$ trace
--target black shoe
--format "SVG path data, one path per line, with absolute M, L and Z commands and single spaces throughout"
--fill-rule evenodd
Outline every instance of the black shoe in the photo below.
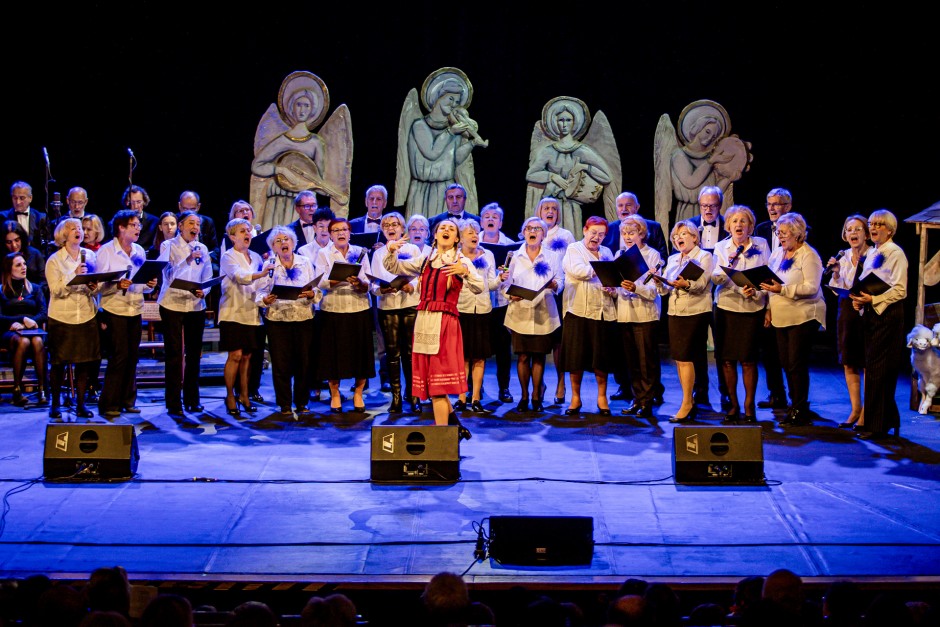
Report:
M 777 397 L 772 395 L 763 400 L 758 402 L 756 407 L 764 409 L 783 409 L 787 408 L 787 403 L 785 398 Z
M 804 426 L 812 424 L 812 420 L 809 414 L 808 410 L 802 410 L 794 408 L 791 408 L 786 417 L 778 423 L 782 426 Z
M 23 407 L 27 405 L 28 401 L 22 392 L 22 388 L 18 386 L 13 388 L 12 397 L 12 405 L 19 407 Z
M 641 404 L 635 403 L 628 408 L 621 410 L 621 415 L 628 416 L 635 416 L 642 408 Z
M 756 416 L 744 414 L 739 421 L 740 424 L 756 424 L 757 422 Z
M 454 412 L 466 410 L 467 405 L 468 404 L 464 401 L 458 400 L 454 402 L 452 407 Z
M 724 411 L 728 411 L 732 406 L 731 400 L 729 395 L 723 393 L 720 400 L 721 409 Z
M 856 423 L 852 426 L 852 430 L 856 432 L 865 432 L 865 425 Z
M 124 413 L 138 414 L 142 413 L 142 411 L 139 407 L 135 406 L 131 406 L 129 407 L 125 407 L 121 409 L 121 412 Z
M 167 408 L 166 413 L 170 416 L 178 418 L 186 417 L 182 408 Z
M 711 408 L 710 400 L 708 394 L 705 392 L 701 392 L 693 395 L 693 401 L 694 405 L 699 406 Z
M 597 410 L 598 415 L 603 416 L 611 416 L 612 414 L 611 409 L 609 408 L 598 408 L 598 412 Z
M 471 412 L 477 413 L 481 413 L 486 414 L 493 413 L 493 410 L 487 408 L 483 406 L 480 400 L 475 400 L 470 403 L 469 408 Z
M 536 413 L 541 413 L 544 411 L 543 404 L 542 400 L 532 400 L 532 411 Z
M 564 410 L 564 415 L 569 416 L 575 416 L 579 415 L 581 410 L 582 406 L 579 405 L 578 407 L 569 407 Z
M 54 419 L 58 419 L 62 417 L 62 412 L 61 414 L 60 406 L 54 405 L 50 407 L 49 413 L 49 417 Z
M 264 398 L 261 394 L 256 392 L 257 393 L 254 393 L 249 395 L 249 399 L 253 402 L 262 403 L 264 402 Z
M 563 397 L 554 397 L 553 400 L 553 404 L 556 405 L 560 405 L 564 404 L 565 400 L 565 399 L 564 395 Z
M 226 413 L 231 416 L 240 416 L 240 413 L 237 400 L 236 400 L 233 407 L 229 407 L 226 401 Z
M 501 389 L 499 392 L 499 401 L 502 403 L 512 403 L 514 400 L 514 398 L 508 389 Z
M 651 406 L 646 405 L 640 407 L 634 415 L 638 418 L 649 418 L 653 417 L 653 410 Z
M 528 412 L 530 408 L 529 405 L 529 398 L 524 398 L 519 401 L 516 407 L 516 412 Z
M 365 405 L 360 406 L 354 405 L 354 408 L 355 412 L 360 413 L 365 413 L 366 409 Z
M 83 418 L 92 418 L 95 414 L 83 406 L 78 406 L 75 411 L 76 417 Z
M 193 405 L 186 405 L 185 407 L 187 412 L 194 413 L 199 413 L 204 411 L 204 406 L 198 403 Z
M 652 400 L 652 405 L 656 406 L 660 406 L 664 404 L 664 398 L 661 396 L 654 396 Z
M 886 432 L 860 432 L 857 437 L 862 440 L 871 441 L 877 441 L 889 439 L 891 436 Z
M 615 394 L 610 396 L 610 400 L 617 401 L 632 400 L 633 396 L 632 392 L 628 390 L 624 390 L 624 388 L 620 387 Z
M 388 410 L 388 413 L 402 413 L 403 409 L 402 399 L 400 395 L 397 396 L 393 394 L 393 398 Z
M 412 396 L 409 401 L 410 409 L 411 413 L 422 414 L 422 408 L 420 403 L 420 399 L 418 397 Z
M 467 428 L 462 425 L 458 425 L 458 436 L 459 440 L 468 440 L 472 438 L 472 433 Z
M 250 402 L 246 403 L 239 399 L 236 399 L 237 406 L 239 406 L 247 412 L 250 413 L 257 413 L 257 407 L 249 401 Z
M 693 405 L 692 409 L 684 416 L 679 416 L 677 415 L 670 418 L 669 421 L 673 423 L 685 423 L 693 421 L 696 418 L 698 410 L 698 405 Z

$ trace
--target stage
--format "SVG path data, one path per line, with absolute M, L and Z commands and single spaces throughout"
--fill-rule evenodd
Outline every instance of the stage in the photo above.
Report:
M 43 573 L 55 578 L 83 578 L 97 566 L 123 565 L 134 580 L 389 585 L 419 584 L 441 570 L 462 573 L 474 585 L 617 586 L 630 576 L 673 583 L 732 584 L 742 577 L 787 568 L 814 582 L 841 578 L 934 586 L 940 579 L 940 425 L 935 415 L 920 416 L 910 409 L 910 380 L 903 374 L 896 389 L 903 420 L 898 440 L 864 442 L 837 426 L 849 413 L 842 373 L 826 351 L 817 351 L 811 386 L 812 407 L 821 417 L 813 426 L 780 428 L 769 410 L 758 410 L 766 485 L 684 485 L 673 481 L 673 425 L 667 420 L 678 407 L 678 395 L 669 393 L 653 420 L 619 416 L 624 402 L 613 402 L 614 417 L 598 416 L 586 376 L 582 417 L 563 416 L 564 406 L 550 406 L 542 415 L 522 414 L 493 400 L 497 388 L 492 364 L 487 365 L 485 404 L 497 411 L 489 416 L 462 415 L 474 438 L 459 445 L 459 482 L 439 485 L 426 482 L 380 484 L 370 480 L 370 438 L 373 425 L 430 425 L 431 414 L 388 416 L 389 397 L 373 379 L 366 399 L 367 413 L 330 414 L 327 403 L 313 403 L 314 417 L 301 421 L 277 415 L 268 370 L 264 377 L 268 410 L 240 420 L 225 415 L 222 386 L 207 375 L 202 398 L 206 412 L 177 422 L 164 413 L 161 387 L 140 390 L 142 413 L 113 420 L 134 427 L 141 460 L 133 481 L 51 482 L 42 478 L 47 409 L 13 407 L 5 393 L 0 411 L 0 470 L 4 494 L 0 562 L 4 578 Z M 522 566 L 475 559 L 479 528 L 492 516 L 587 516 L 593 519 L 594 550 L 589 566 Z M 662 369 L 667 390 L 677 390 L 675 367 L 667 361 Z M 717 427 L 721 414 L 700 414 L 695 427 Z M 84 423 L 92 430 L 108 423 L 97 416 Z M 712 363 L 712 402 L 718 411 L 718 396 Z M 554 388 L 554 368 L 548 364 L 549 397 Z M 207 352 L 206 369 L 223 356 Z M 514 371 L 512 393 L 520 397 Z

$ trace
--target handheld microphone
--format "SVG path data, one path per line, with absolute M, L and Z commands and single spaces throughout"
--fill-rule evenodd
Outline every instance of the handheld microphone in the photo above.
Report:
M 44 157 L 45 163 L 47 169 L 50 168 L 50 161 L 48 153 L 48 152 L 45 146 L 42 149 Z
M 509 251 L 505 259 L 503 265 L 499 267 L 501 271 L 505 271 L 509 268 L 514 252 L 515 251 Z
M 270 258 L 268 276 L 269 278 L 273 278 L 274 271 L 276 263 L 276 259 L 274 256 Z
M 259 234 L 262 232 L 262 225 L 258 224 L 254 224 L 253 227 L 254 231 Z
M 650 280 L 652 280 L 653 276 L 657 274 L 666 264 L 661 260 L 655 267 L 652 271 L 649 272 L 642 282 L 644 285 L 649 283 Z
M 86 249 L 82 248 L 81 250 L 80 248 L 80 262 L 81 264 L 85 264 L 86 260 Z
M 127 265 L 126 274 L 126 278 L 130 280 L 132 269 L 133 271 L 133 266 L 131 265 Z M 127 288 L 122 289 L 122 295 L 126 296 L 127 292 Z
M 729 267 L 733 267 L 735 264 L 737 259 L 741 254 L 744 250 L 745 246 L 743 244 L 738 246 L 735 252 L 729 260 Z
M 839 265 L 839 260 L 844 256 L 845 252 L 840 250 L 835 257 L 835 261 L 826 266 L 824 271 L 824 275 L 830 274 L 834 269 L 835 267 Z
M 127 152 L 129 156 L 131 159 L 135 159 L 135 156 L 132 150 L 128 146 L 127 151 Z
M 361 264 L 362 263 L 366 253 L 366 249 L 363 247 L 361 250 L 359 257 L 358 257 L 356 262 L 357 264 Z

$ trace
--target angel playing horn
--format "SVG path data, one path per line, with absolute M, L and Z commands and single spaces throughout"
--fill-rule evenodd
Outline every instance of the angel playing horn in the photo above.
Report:
M 255 157 L 251 165 L 250 202 L 258 211 L 258 218 L 264 230 L 294 220 L 293 200 L 299 191 L 312 190 L 330 198 L 330 207 L 336 215 L 345 217 L 348 213 L 353 145 L 350 115 L 347 105 L 342 104 L 333 112 L 318 133 L 314 132 L 323 120 L 329 108 L 329 93 L 323 81 L 311 72 L 297 71 L 287 76 L 282 83 L 276 104 L 271 104 L 258 124 L 254 145 Z
M 530 164 L 526 177 L 529 184 L 527 188 L 526 217 L 533 216 L 540 200 L 547 196 L 557 198 L 561 204 L 559 224 L 565 229 L 578 233 L 583 229 L 582 205 L 595 202 L 603 196 L 607 221 L 616 219 L 616 197 L 621 187 L 621 166 L 619 153 L 606 115 L 599 111 L 592 122 L 590 111 L 584 102 L 576 98 L 562 96 L 550 100 L 543 108 L 541 120 L 535 123 L 530 145 Z

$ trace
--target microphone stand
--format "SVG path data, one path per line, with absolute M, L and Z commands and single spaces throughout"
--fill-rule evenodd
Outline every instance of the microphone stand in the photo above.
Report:
M 40 232 L 40 242 L 41 246 L 40 250 L 45 254 L 50 243 L 53 239 L 52 235 L 53 227 L 58 221 L 61 215 L 61 209 L 60 192 L 54 192 L 54 197 L 52 202 L 49 201 L 49 190 L 50 184 L 56 182 L 51 173 L 51 168 L 47 149 L 43 146 L 43 151 L 45 166 L 45 181 L 44 185 L 45 199 L 45 217 L 43 222 L 37 225 Z

